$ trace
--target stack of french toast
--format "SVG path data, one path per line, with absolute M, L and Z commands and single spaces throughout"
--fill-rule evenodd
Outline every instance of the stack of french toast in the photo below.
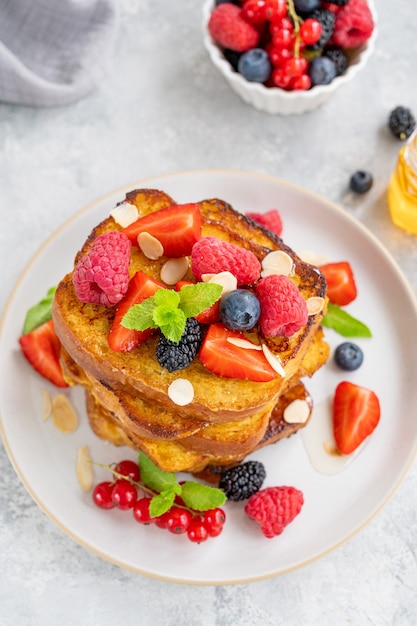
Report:
M 290 277 L 305 300 L 318 299 L 325 304 L 316 312 L 309 313 L 307 324 L 291 336 L 264 337 L 258 327 L 251 331 L 251 340 L 266 345 L 282 366 L 282 371 L 266 382 L 220 376 L 207 369 L 197 356 L 188 366 L 179 371 L 169 371 L 160 365 L 155 355 L 159 335 L 157 331 L 132 350 L 116 351 L 110 347 L 108 338 L 116 307 L 79 301 L 74 287 L 72 270 L 59 282 L 53 304 L 53 319 L 56 332 L 62 344 L 61 361 L 65 377 L 70 385 L 81 385 L 85 388 L 87 413 L 92 430 L 99 437 L 117 446 L 126 445 L 144 452 L 163 470 L 175 472 L 210 473 L 210 468 L 229 467 L 238 464 L 253 451 L 293 434 L 306 424 L 311 415 L 312 400 L 302 380 L 311 376 L 327 361 L 329 350 L 321 326 L 326 300 L 326 284 L 323 276 L 317 268 L 303 261 L 277 236 L 219 199 L 198 201 L 202 221 L 201 236 L 211 236 L 251 251 L 261 261 L 272 251 L 281 250 L 291 257 L 293 264 Z M 140 217 L 174 205 L 175 201 L 166 194 L 153 188 L 129 191 L 121 203 L 134 205 Z M 131 278 L 140 271 L 159 281 L 166 256 L 150 260 L 137 245 L 131 247 L 129 273 Z M 76 255 L 74 266 L 89 250 L 98 236 L 108 232 L 123 229 L 110 215 L 94 228 Z M 175 403 L 167 392 L 171 383 L 180 377 L 192 383 L 194 394 L 191 401 L 183 405 Z M 291 418 L 295 411 L 286 410 L 297 402 L 304 405 L 303 419 Z M 183 280 L 197 282 L 189 268 Z

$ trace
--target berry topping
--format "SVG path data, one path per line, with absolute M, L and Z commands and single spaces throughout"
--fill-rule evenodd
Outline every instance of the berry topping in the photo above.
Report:
M 321 3 L 321 0 L 294 0 L 294 6 L 297 13 L 302 15 L 305 14 L 309 14 L 320 7 Z
M 372 186 L 373 182 L 373 177 L 371 173 L 367 171 L 363 170 L 358 170 L 351 176 L 350 181 L 350 186 L 351 190 L 358 194 L 363 194 L 370 190 Z
M 357 369 L 362 365 L 363 359 L 363 352 L 359 346 L 351 342 L 344 342 L 337 347 L 335 351 L 335 362 L 341 369 L 349 371 L 353 371 Z
M 379 423 L 380 415 L 380 407 L 378 398 L 373 391 L 350 382 L 343 381 L 337 386 L 333 401 L 333 429 L 336 445 L 340 453 L 345 454 L 350 454 L 371 434 Z
M 23 335 L 19 338 L 19 344 L 24 355 L 27 360 L 38 373 L 58 387 L 66 387 L 68 386 L 63 376 L 59 360 L 61 344 L 55 332 L 52 319 L 40 325 L 30 332 Z
M 331 302 L 339 306 L 345 306 L 354 300 L 357 295 L 357 289 L 353 272 L 349 262 L 341 261 L 342 262 L 337 262 L 320 265 L 319 268 L 325 277 L 327 285 L 327 295 L 330 301 Z
M 249 285 L 257 281 L 260 275 L 261 268 L 261 264 L 254 254 L 250 251 L 233 244 L 223 241 L 215 237 L 207 236 L 200 239 L 193 247 L 191 257 L 191 270 L 199 281 L 204 274 L 216 274 L 227 271 L 232 273 L 237 279 L 238 286 Z
M 128 288 L 129 278 L 130 251 L 131 247 L 129 239 L 122 232 L 112 231 L 99 236 L 95 239 L 89 252 L 79 260 L 74 270 L 72 279 L 77 296 L 81 302 L 111 306 L 116 304 L 122 299 Z
M 216 7 L 211 14 L 208 24 L 208 30 L 212 38 L 220 45 L 225 48 L 240 52 L 246 51 L 257 46 L 260 36 L 258 31 L 253 24 L 250 23 L 243 17 L 241 8 L 230 3 L 225 3 Z
M 416 121 L 410 109 L 402 106 L 398 106 L 389 113 L 388 125 L 390 130 L 394 136 L 401 140 L 407 139 L 413 132 L 416 126 Z
M 221 475 L 219 483 L 219 489 L 222 489 L 229 500 L 238 501 L 249 499 L 252 495 L 260 490 L 266 477 L 266 473 L 264 465 L 260 462 L 254 461 L 248 461 L 240 465 L 224 471 Z
M 337 46 L 330 46 L 324 50 L 323 55 L 331 59 L 335 63 L 336 67 L 337 75 L 343 74 L 348 67 L 349 61 L 347 54 L 343 50 L 343 49 Z
M 255 82 L 264 83 L 268 78 L 271 71 L 271 64 L 268 53 L 264 50 L 260 48 L 253 48 L 245 52 L 240 56 L 237 68 L 239 73 L 247 80 L 251 82 Z
M 143 272 L 137 272 L 130 281 L 127 292 L 117 306 L 114 319 L 108 337 L 108 342 L 111 349 L 117 352 L 121 352 L 130 351 L 148 339 L 154 331 L 154 329 L 148 328 L 142 331 L 127 328 L 121 323 L 124 316 L 133 305 L 138 304 L 155 294 L 157 290 L 164 286 Z
M 258 321 L 260 314 L 260 307 L 259 300 L 253 292 L 243 289 L 237 289 L 224 295 L 220 301 L 220 318 L 223 324 L 228 328 L 234 330 L 239 330 L 243 331 L 252 329 Z
M 187 319 L 184 332 L 179 342 L 174 342 L 168 339 L 163 335 L 159 338 L 156 350 L 156 357 L 161 367 L 165 367 L 170 372 L 172 372 L 183 369 L 189 366 L 197 355 L 201 345 L 202 339 L 200 324 L 195 318 L 192 317 Z
M 334 31 L 336 18 L 334 13 L 330 11 L 325 9 L 319 8 L 312 13 L 310 16 L 319 22 L 322 28 L 321 34 L 319 39 L 312 47 L 315 51 L 323 48 L 329 41 Z
M 325 56 L 313 58 L 311 62 L 308 70 L 308 74 L 310 77 L 312 85 L 324 85 L 328 84 L 336 77 L 337 73 L 336 65 L 333 60 Z
M 249 217 L 254 220 L 265 228 L 272 232 L 280 237 L 282 233 L 283 227 L 282 221 L 281 217 L 279 213 L 276 209 L 272 209 L 264 213 L 250 212 L 246 214 Z
M 351 0 L 337 12 L 334 30 L 332 35 L 331 42 L 344 48 L 353 48 L 361 46 L 368 40 L 372 33 L 374 28 L 374 23 L 372 14 L 366 0 Z
M 122 231 L 129 239 L 133 245 L 138 245 L 138 236 L 142 233 L 148 233 L 158 240 L 162 245 L 165 256 L 174 257 L 182 257 L 190 254 L 193 244 L 200 238 L 201 232 L 201 214 L 197 203 L 190 203 L 188 204 L 174 205 L 149 214 L 140 218 Z
M 261 308 L 260 324 L 263 334 L 270 337 L 281 336 L 289 337 L 299 330 L 307 323 L 308 317 L 307 305 L 296 286 L 292 281 L 285 276 L 281 275 L 270 275 L 260 280 L 256 288 L 256 293 L 260 302 Z
M 248 516 L 259 524 L 262 532 L 268 538 L 272 538 L 282 533 L 285 528 L 301 511 L 304 501 L 303 493 L 295 488 L 287 486 L 280 487 L 269 487 L 255 493 L 248 501 L 245 507 L 245 511 Z
M 245 340 L 245 343 L 249 343 L 241 332 L 226 329 L 221 323 L 210 325 L 202 345 L 199 355 L 199 359 L 207 369 L 218 376 L 226 378 L 233 378 L 246 379 L 257 382 L 267 382 L 273 380 L 276 376 L 276 372 L 269 364 L 262 351 L 253 343 L 253 349 L 243 348 L 228 340 Z

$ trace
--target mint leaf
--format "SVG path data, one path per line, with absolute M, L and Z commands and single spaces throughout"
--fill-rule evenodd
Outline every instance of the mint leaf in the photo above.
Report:
M 172 506 L 174 502 L 177 491 L 173 485 L 172 487 L 163 491 L 159 494 L 153 497 L 152 498 L 149 507 L 149 512 L 151 517 L 156 517 L 162 515 L 169 510 Z M 178 484 L 178 491 L 180 491 L 180 488 Z
M 27 334 L 52 318 L 52 303 L 56 289 L 56 287 L 51 287 L 40 301 L 29 309 L 26 314 L 22 333 Z
M 141 480 L 150 488 L 159 493 L 166 491 L 178 484 L 175 473 L 165 472 L 155 465 L 144 453 L 140 452 L 138 461 L 141 475 Z
M 322 321 L 323 326 L 330 328 L 334 330 L 341 335 L 345 337 L 356 338 L 369 338 L 373 336 L 369 328 L 362 322 L 353 317 L 348 313 L 337 305 L 328 302 L 327 312 Z
M 160 306 L 168 309 L 173 310 L 177 308 L 180 301 L 179 293 L 172 289 L 168 289 L 162 288 L 156 292 L 154 296 L 155 302 L 158 307 Z
M 151 328 L 156 328 L 158 327 L 153 318 L 153 314 L 156 307 L 156 304 L 153 296 L 146 299 L 139 304 L 133 305 L 122 318 L 121 325 L 129 329 L 133 329 L 142 331 Z
M 186 317 L 182 311 L 178 309 L 172 311 L 164 309 L 158 307 L 155 311 L 154 316 L 155 321 L 160 328 L 165 337 L 173 342 L 177 343 L 180 341 L 181 337 L 184 332 L 186 324 Z
M 226 499 L 224 492 L 219 489 L 211 487 L 194 482 L 187 481 L 181 485 L 181 496 L 185 504 L 192 509 L 200 511 L 205 511 L 222 505 L 225 503 Z
M 212 283 L 197 283 L 192 285 L 186 285 L 181 288 L 179 292 L 180 302 L 179 306 L 186 316 L 187 317 L 193 317 L 199 314 L 216 302 L 220 297 L 222 293 L 222 286 Z

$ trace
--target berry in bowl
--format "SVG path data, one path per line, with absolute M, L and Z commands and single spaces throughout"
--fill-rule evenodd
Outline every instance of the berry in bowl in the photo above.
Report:
M 365 65 L 373 51 L 377 32 L 375 8 L 371 0 L 334 0 L 326 2 L 318 0 L 208 0 L 204 6 L 204 43 L 212 62 L 242 99 L 256 108 L 274 114 L 297 114 L 312 110 L 325 102 L 337 88 L 352 79 Z

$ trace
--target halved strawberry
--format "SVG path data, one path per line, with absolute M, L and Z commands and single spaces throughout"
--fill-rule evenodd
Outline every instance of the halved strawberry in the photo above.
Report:
M 53 321 L 49 320 L 28 333 L 19 337 L 19 344 L 24 355 L 33 368 L 42 376 L 54 384 L 59 387 L 67 387 L 68 385 L 63 376 L 59 358 L 61 343 L 55 332 Z
M 266 359 L 262 351 L 254 349 L 250 349 L 242 348 L 231 343 L 226 339 L 231 338 L 247 339 L 242 333 L 227 329 L 220 323 L 210 324 L 198 356 L 203 365 L 214 374 L 220 377 L 246 379 L 258 382 L 267 382 L 273 380 L 277 375 Z
M 203 324 L 209 324 L 217 322 L 220 320 L 220 299 L 196 316 L 197 321 Z M 176 284 L 176 291 L 180 290 L 182 286 L 194 284 L 190 281 L 178 281 Z
M 319 268 L 324 275 L 327 283 L 327 294 L 330 302 L 340 306 L 345 306 L 354 300 L 357 295 L 357 289 L 352 268 L 349 263 L 350 262 L 343 261 L 337 262 L 320 265 Z
M 333 401 L 333 430 L 336 444 L 339 451 L 343 454 L 350 454 L 372 433 L 378 424 L 380 419 L 380 405 L 377 395 L 371 390 L 347 381 L 343 381 L 337 386 Z
M 201 225 L 202 223 L 201 214 L 197 203 L 187 203 L 189 204 L 175 205 L 160 210 L 140 218 L 135 222 L 121 231 L 127 235 L 133 245 L 137 245 L 137 238 L 140 233 L 147 232 L 157 239 L 162 244 L 165 256 L 174 257 L 182 257 L 191 254 L 192 247 L 201 236 Z
M 153 329 L 148 329 L 141 331 L 126 328 L 121 325 L 121 321 L 128 310 L 132 306 L 140 303 L 144 300 L 154 295 L 158 289 L 166 286 L 152 278 L 145 273 L 139 271 L 130 280 L 127 292 L 117 306 L 115 315 L 108 337 L 108 342 L 111 349 L 118 352 L 130 351 L 148 339 L 154 331 Z

